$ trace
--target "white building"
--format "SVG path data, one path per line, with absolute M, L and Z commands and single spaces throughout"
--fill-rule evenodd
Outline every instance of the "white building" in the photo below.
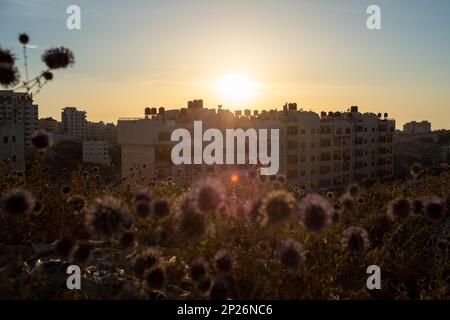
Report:
M 431 132 L 431 123 L 427 121 L 421 121 L 419 122 L 413 121 L 406 123 L 403 126 L 403 132 L 410 135 L 427 133 Z
M 92 140 L 94 141 L 83 141 L 82 144 L 83 158 L 83 162 L 99 164 L 106 165 L 110 165 L 111 161 L 108 152 L 108 141 L 99 141 Z
M 298 110 L 296 104 L 285 105 L 283 111 L 272 110 L 259 112 L 255 110 L 252 115 L 250 110 L 245 110 L 244 115 L 238 110 L 234 114 L 228 110 L 203 108 L 203 103 L 189 102 L 188 107 L 178 110 L 146 109 L 146 118 L 134 119 L 118 119 L 118 141 L 121 146 L 122 177 L 129 177 L 136 167 L 146 167 L 145 175 L 163 178 L 170 176 L 176 181 L 190 181 L 207 174 L 218 174 L 225 170 L 237 170 L 250 167 L 246 165 L 173 165 L 171 161 L 171 150 L 174 144 L 170 140 L 171 132 L 177 128 L 185 128 L 192 132 L 194 120 L 203 120 L 203 130 L 210 128 L 217 128 L 223 132 L 228 128 L 280 129 L 280 173 L 286 174 L 289 183 L 303 185 L 308 182 L 322 188 L 333 188 L 355 181 L 376 180 L 392 176 L 393 172 L 392 138 L 395 128 L 395 121 L 372 113 L 360 114 L 357 107 L 352 107 L 346 112 L 322 112 L 320 116 L 314 112 Z
M 63 132 L 71 136 L 76 137 L 81 140 L 85 138 L 86 122 L 86 112 L 77 110 L 75 107 L 64 107 L 61 116 L 61 128 Z

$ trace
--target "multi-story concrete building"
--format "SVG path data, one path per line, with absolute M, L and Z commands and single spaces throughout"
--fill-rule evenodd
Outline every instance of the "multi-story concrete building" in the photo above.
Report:
M 75 107 L 66 107 L 62 109 L 61 118 L 61 126 L 62 132 L 69 135 L 81 140 L 84 139 L 86 128 L 86 112 L 77 110 Z
M 23 124 L 24 130 L 24 144 L 26 153 L 32 151 L 31 139 L 37 129 L 38 115 L 38 106 L 34 104 L 31 94 L 20 92 L 15 92 L 11 90 L 2 90 L 0 93 L 0 124 L 5 125 L 12 124 L 16 125 L 19 124 Z
M 256 110 L 252 113 L 250 110 L 231 112 L 227 110 L 203 108 L 201 100 L 188 103 L 188 108 L 167 111 L 162 108 L 146 108 L 146 118 L 118 119 L 118 138 L 122 154 L 122 177 L 129 177 L 136 167 L 145 167 L 146 175 L 154 175 L 158 178 L 172 177 L 176 181 L 190 181 L 206 174 L 217 174 L 225 170 L 238 170 L 249 166 L 243 165 L 173 165 L 171 161 L 171 150 L 174 144 L 170 139 L 171 133 L 174 129 L 185 128 L 192 132 L 194 120 L 202 120 L 203 129 L 216 128 L 223 132 L 229 128 L 280 129 L 280 173 L 286 174 L 289 183 L 296 183 L 303 185 L 309 182 L 322 188 L 333 188 L 355 181 L 375 180 L 393 176 L 392 139 L 395 128 L 395 121 L 379 114 L 357 112 L 359 107 L 351 107 L 347 112 L 323 112 L 319 115 L 310 111 L 297 110 L 297 105 L 293 103 L 285 105 L 282 111 L 273 110 L 260 112 Z
M 25 167 L 25 157 L 24 134 L 24 128 L 23 124 L 8 124 L 6 125 L 0 124 L 0 160 L 8 159 L 10 169 L 20 171 L 24 171 Z
M 415 134 L 420 134 L 427 133 L 431 132 L 431 123 L 428 121 L 421 121 L 419 122 L 413 121 L 406 123 L 403 126 L 403 132 L 410 135 Z
M 87 122 L 86 126 L 85 139 L 88 140 L 100 140 L 107 141 L 112 144 L 117 144 L 117 130 L 116 126 L 112 123 L 96 122 Z
M 108 153 L 108 141 L 103 141 L 97 140 L 99 141 L 83 141 L 82 144 L 83 158 L 83 162 L 93 163 L 97 164 L 110 165 L 111 160 Z
M 23 170 L 25 165 L 25 156 L 33 152 L 33 148 L 31 143 L 31 139 L 37 128 L 38 110 L 38 106 L 33 104 L 33 100 L 31 95 L 27 93 L 17 92 L 10 90 L 0 90 L 0 159 L 8 158 L 13 168 L 19 170 Z
M 46 117 L 48 118 L 42 118 L 38 120 L 38 129 L 40 130 L 44 130 L 48 132 L 57 132 L 60 126 L 60 122 L 50 117 Z

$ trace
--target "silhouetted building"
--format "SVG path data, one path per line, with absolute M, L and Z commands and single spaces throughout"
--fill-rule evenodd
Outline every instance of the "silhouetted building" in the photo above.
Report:
M 403 126 L 403 132 L 410 135 L 415 134 L 420 134 L 427 133 L 431 132 L 431 123 L 427 121 L 421 121 L 419 122 L 413 121 L 406 123 Z
M 185 128 L 193 133 L 193 121 L 203 120 L 203 129 L 216 128 L 223 132 L 228 128 L 280 129 L 280 173 L 286 174 L 289 184 L 304 185 L 308 182 L 323 188 L 334 188 L 355 181 L 374 180 L 393 176 L 392 139 L 396 122 L 385 115 L 370 113 L 361 114 L 355 105 L 345 112 L 322 112 L 320 116 L 312 111 L 298 111 L 295 104 L 290 104 L 282 111 L 275 110 L 255 112 L 253 116 L 247 112 L 243 115 L 219 108 L 218 110 L 204 108 L 190 101 L 187 109 L 171 110 L 142 119 L 118 119 L 118 139 L 122 152 L 122 177 L 128 177 L 135 167 L 145 167 L 147 171 L 144 175 L 159 178 L 172 177 L 175 181 L 188 182 L 208 174 L 217 174 L 225 170 L 236 170 L 250 167 L 246 165 L 173 165 L 171 161 L 171 150 L 174 144 L 170 139 L 171 132 L 178 128 Z

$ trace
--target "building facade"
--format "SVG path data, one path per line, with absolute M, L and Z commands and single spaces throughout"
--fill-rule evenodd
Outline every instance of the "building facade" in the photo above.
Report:
M 17 170 L 24 170 L 25 164 L 25 158 L 27 154 L 31 154 L 33 151 L 31 140 L 37 129 L 38 115 L 38 106 L 34 104 L 31 94 L 20 92 L 15 92 L 11 90 L 0 90 L 0 97 L 0 159 L 8 158 L 12 167 Z
M 427 121 L 421 121 L 419 122 L 413 121 L 406 123 L 403 126 L 403 133 L 411 135 L 415 134 L 419 134 L 430 133 L 431 131 L 431 123 Z
M 108 153 L 108 141 L 103 141 L 97 140 L 99 141 L 82 141 L 82 147 L 83 157 L 82 155 L 83 162 L 99 164 L 106 165 L 110 165 L 111 161 L 110 157 Z
M 86 126 L 85 139 L 88 140 L 100 140 L 107 141 L 112 144 L 117 144 L 117 127 L 113 123 L 95 122 L 87 122 Z
M 344 112 L 323 112 L 319 115 L 310 111 L 297 110 L 297 104 L 285 105 L 282 111 L 273 110 L 269 111 L 236 111 L 234 114 L 228 110 L 203 108 L 203 103 L 189 102 L 188 107 L 177 110 L 146 109 L 146 117 L 138 119 L 118 119 L 118 141 L 121 147 L 122 177 L 130 177 L 136 167 L 145 167 L 146 175 L 162 179 L 170 176 L 176 181 L 192 181 L 203 175 L 216 174 L 229 170 L 239 170 L 251 167 L 246 165 L 172 165 L 171 150 L 175 143 L 170 140 L 171 132 L 178 128 L 185 128 L 192 132 L 194 120 L 202 120 L 203 131 L 209 128 L 217 128 L 223 132 L 228 128 L 280 129 L 280 166 L 279 173 L 286 174 L 289 183 L 302 185 L 309 183 L 324 189 L 338 187 L 351 182 L 383 179 L 393 175 L 392 139 L 395 128 L 395 121 L 372 113 L 361 114 L 355 106 Z
M 57 121 L 57 120 L 50 117 L 46 117 L 48 118 L 42 118 L 38 120 L 38 129 L 40 130 L 44 130 L 48 132 L 56 132 L 59 130 L 60 126 L 60 122 Z
M 75 107 L 66 107 L 62 109 L 61 118 L 61 129 L 63 133 L 74 137 L 80 140 L 83 140 L 85 136 L 86 126 L 86 112 L 77 110 Z

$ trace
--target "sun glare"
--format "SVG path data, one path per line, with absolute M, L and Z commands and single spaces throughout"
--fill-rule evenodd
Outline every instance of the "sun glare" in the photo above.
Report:
M 224 76 L 218 80 L 215 86 L 221 98 L 224 102 L 235 106 L 243 103 L 247 102 L 253 98 L 258 94 L 258 84 L 244 74 L 234 73 L 236 74 L 229 74 Z

